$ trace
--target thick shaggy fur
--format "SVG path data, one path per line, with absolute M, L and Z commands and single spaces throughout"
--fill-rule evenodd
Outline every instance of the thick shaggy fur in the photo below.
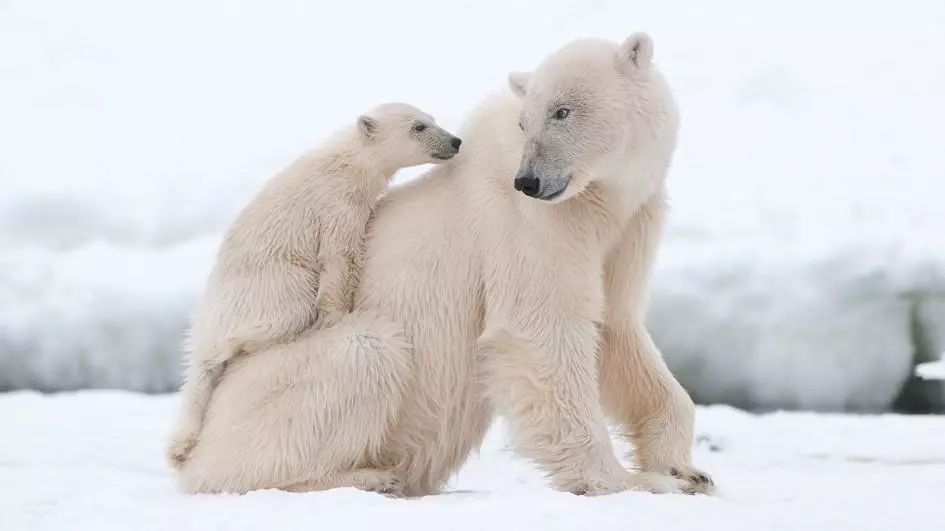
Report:
M 202 427 L 204 415 L 225 364 L 236 357 L 295 340 L 301 333 L 336 321 L 349 312 L 363 252 L 364 231 L 378 198 L 392 176 L 399 168 L 451 158 L 457 151 L 459 141 L 435 125 L 432 118 L 411 106 L 393 103 L 379 106 L 330 140 L 324 147 L 307 154 L 272 179 L 232 224 L 221 247 L 204 296 L 195 313 L 189 338 L 189 361 L 182 390 L 182 414 L 166 452 L 171 466 L 178 469 L 187 459 Z
M 344 485 L 412 496 L 437 492 L 480 443 L 496 412 L 508 417 L 516 450 L 546 471 L 555 489 L 591 495 L 626 490 L 663 492 L 711 490 L 711 480 L 691 465 L 693 405 L 667 368 L 644 327 L 647 278 L 660 235 L 665 209 L 664 181 L 675 143 L 677 116 L 668 87 L 650 63 L 652 44 L 646 35 L 632 35 L 622 46 L 597 40 L 575 41 L 552 55 L 530 76 L 512 76 L 513 93 L 492 98 L 477 111 L 465 130 L 467 147 L 459 157 L 382 200 L 369 231 L 365 263 L 352 317 L 338 325 L 231 365 L 207 415 L 207 426 L 181 476 L 182 487 L 189 492 L 245 491 L 258 488 L 315 489 Z M 606 427 L 606 415 L 619 424 L 633 444 L 640 472 L 627 471 L 615 456 Z M 549 202 L 516 192 L 512 179 L 525 171 L 545 179 Z M 552 120 L 561 105 L 572 105 L 569 123 Z M 362 336 L 372 339 L 355 352 L 344 347 Z

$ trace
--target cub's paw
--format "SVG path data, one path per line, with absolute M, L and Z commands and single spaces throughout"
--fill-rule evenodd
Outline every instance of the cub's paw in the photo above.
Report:
M 335 326 L 350 313 L 344 310 L 324 309 L 317 313 L 316 319 L 313 325 L 314 329 L 319 330 Z
M 190 456 L 191 452 L 196 445 L 197 441 L 196 434 L 187 434 L 177 435 L 171 439 L 165 451 L 165 457 L 170 467 L 175 470 L 180 471 Z

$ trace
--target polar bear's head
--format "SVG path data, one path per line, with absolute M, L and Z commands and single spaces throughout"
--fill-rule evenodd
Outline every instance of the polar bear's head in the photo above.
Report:
M 399 103 L 385 103 L 358 117 L 357 127 L 364 146 L 384 166 L 395 169 L 430 163 L 438 163 L 452 158 L 459 150 L 461 140 L 437 125 L 433 117 L 410 105 Z
M 511 90 L 523 100 L 519 124 L 525 136 L 523 156 L 514 183 L 516 189 L 531 197 L 549 201 L 563 201 L 578 194 L 596 180 L 637 179 L 648 171 L 627 171 L 641 159 L 666 158 L 671 154 L 675 142 L 676 114 L 671 95 L 661 76 L 652 65 L 653 43 L 648 35 L 636 32 L 620 44 L 599 40 L 575 41 L 552 54 L 532 74 L 512 73 L 509 78 Z

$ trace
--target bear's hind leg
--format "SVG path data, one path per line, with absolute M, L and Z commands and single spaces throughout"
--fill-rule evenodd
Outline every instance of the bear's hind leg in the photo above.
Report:
M 390 481 L 381 481 L 383 475 L 351 471 L 373 466 L 386 443 L 411 378 L 410 347 L 394 323 L 361 314 L 347 316 L 342 323 L 320 330 L 314 330 L 292 342 L 239 359 L 230 364 L 209 408 L 203 433 L 181 473 L 181 488 L 187 492 L 241 492 L 269 488 L 290 488 L 294 490 L 321 490 L 338 486 L 397 491 Z

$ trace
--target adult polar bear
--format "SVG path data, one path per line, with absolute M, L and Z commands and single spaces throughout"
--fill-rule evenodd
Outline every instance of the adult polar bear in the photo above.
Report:
M 677 115 L 668 87 L 651 63 L 653 42 L 644 34 L 633 34 L 621 45 L 599 40 L 575 41 L 549 56 L 532 75 L 510 75 L 513 92 L 491 99 L 474 114 L 463 135 L 468 150 L 414 183 L 389 194 L 376 210 L 354 313 L 336 326 L 234 362 L 228 367 L 207 414 L 205 429 L 180 475 L 183 488 L 189 492 L 245 491 L 262 488 L 315 490 L 347 485 L 394 494 L 418 495 L 437 492 L 482 439 L 496 411 L 508 419 L 515 449 L 547 472 L 555 488 L 576 493 L 598 494 L 626 490 L 707 492 L 713 482 L 690 464 L 694 405 L 669 372 L 643 326 L 647 276 L 660 235 L 665 205 L 664 181 L 675 144 Z M 615 457 L 605 422 L 605 414 L 618 422 L 633 445 L 640 472 L 628 472 Z

